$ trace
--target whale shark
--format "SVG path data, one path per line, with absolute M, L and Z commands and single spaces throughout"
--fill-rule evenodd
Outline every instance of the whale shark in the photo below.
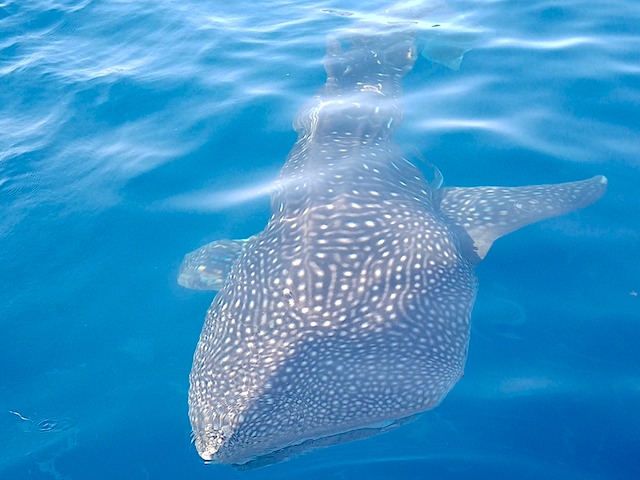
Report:
M 608 181 L 603 176 L 567 183 L 513 187 L 449 187 L 427 182 L 419 167 L 404 157 L 392 136 L 401 120 L 402 78 L 411 70 L 417 57 L 414 35 L 395 31 L 329 39 L 324 64 L 328 79 L 322 89 L 293 121 L 299 136 L 277 178 L 271 193 L 271 214 L 265 229 L 246 240 L 217 240 L 187 255 L 180 269 L 179 282 L 187 287 L 218 291 L 208 311 L 193 359 L 188 400 L 194 444 L 202 460 L 249 468 L 279 461 L 304 451 L 365 437 L 394 428 L 439 405 L 463 374 L 469 342 L 470 318 L 478 285 L 475 269 L 498 238 L 532 223 L 583 208 L 603 196 Z

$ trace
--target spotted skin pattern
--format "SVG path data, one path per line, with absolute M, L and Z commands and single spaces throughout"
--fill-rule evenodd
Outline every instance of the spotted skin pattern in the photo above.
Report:
M 513 188 L 493 187 L 434 189 L 426 181 L 418 168 L 403 158 L 391 135 L 400 119 L 401 78 L 413 66 L 415 51 L 411 37 L 352 38 L 345 52 L 336 41 L 330 44 L 325 62 L 328 79 L 323 91 L 299 115 L 295 123 L 299 137 L 278 178 L 272 198 L 272 214 L 265 229 L 242 244 L 235 257 L 222 248 L 224 260 L 214 289 L 220 289 L 209 310 L 194 357 L 190 378 L 189 413 L 196 447 L 203 460 L 231 464 L 270 463 L 307 448 L 337 443 L 390 429 L 404 419 L 437 406 L 463 374 L 469 339 L 470 315 L 478 286 L 474 268 L 494 239 L 524 225 L 585 206 L 604 194 L 604 177 L 563 185 Z

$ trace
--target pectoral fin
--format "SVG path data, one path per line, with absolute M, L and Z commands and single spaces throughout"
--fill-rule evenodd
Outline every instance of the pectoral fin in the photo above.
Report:
M 561 215 L 585 207 L 599 199 L 606 192 L 607 180 L 604 176 L 597 176 L 587 180 L 558 184 L 517 187 L 493 187 L 443 188 L 440 206 L 441 214 L 455 225 L 464 229 L 473 242 L 475 253 L 482 260 L 496 239 L 527 225 L 548 218 Z
M 249 239 L 242 240 L 219 240 L 210 243 L 185 255 L 180 267 L 178 278 L 178 283 L 185 287 L 200 290 L 220 290 L 233 264 L 242 252 Z

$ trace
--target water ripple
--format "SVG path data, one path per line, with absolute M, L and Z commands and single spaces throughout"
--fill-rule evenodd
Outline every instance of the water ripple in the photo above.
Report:
M 295 112 L 324 82 L 322 62 L 327 36 L 354 28 L 363 30 L 417 18 L 412 24 L 421 31 L 420 45 L 468 52 L 459 72 L 451 72 L 422 58 L 408 79 L 405 132 L 413 136 L 473 131 L 487 135 L 487 142 L 543 154 L 562 161 L 599 162 L 615 159 L 636 166 L 639 150 L 635 139 L 638 125 L 632 114 L 640 103 L 640 36 L 633 26 L 640 16 L 638 2 L 618 0 L 615 7 L 586 2 L 581 8 L 544 1 L 508 3 L 491 1 L 397 2 L 374 0 L 363 7 L 360 2 L 272 0 L 258 9 L 253 2 L 212 3 L 176 2 L 35 1 L 2 3 L 0 10 L 0 192 L 6 193 L 13 207 L 2 212 L 4 225 L 15 223 L 24 209 L 46 203 L 73 208 L 102 209 L 121 201 L 121 192 L 128 181 L 194 154 L 215 136 L 220 124 L 244 114 L 253 104 L 275 109 L 271 117 L 275 125 L 289 125 Z M 283 161 L 282 157 L 260 167 L 270 171 Z M 220 166 L 219 159 L 211 158 L 212 170 Z

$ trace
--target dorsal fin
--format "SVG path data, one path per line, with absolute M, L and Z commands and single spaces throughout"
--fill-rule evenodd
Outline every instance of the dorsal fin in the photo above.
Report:
M 475 251 L 479 258 L 483 259 L 496 239 L 527 225 L 541 220 L 560 215 L 585 207 L 600 198 L 606 192 L 607 180 L 604 176 L 597 176 L 587 180 L 558 184 L 517 187 L 490 187 L 446 188 L 442 189 L 440 209 L 444 217 L 457 226 L 462 227 L 472 239 Z

